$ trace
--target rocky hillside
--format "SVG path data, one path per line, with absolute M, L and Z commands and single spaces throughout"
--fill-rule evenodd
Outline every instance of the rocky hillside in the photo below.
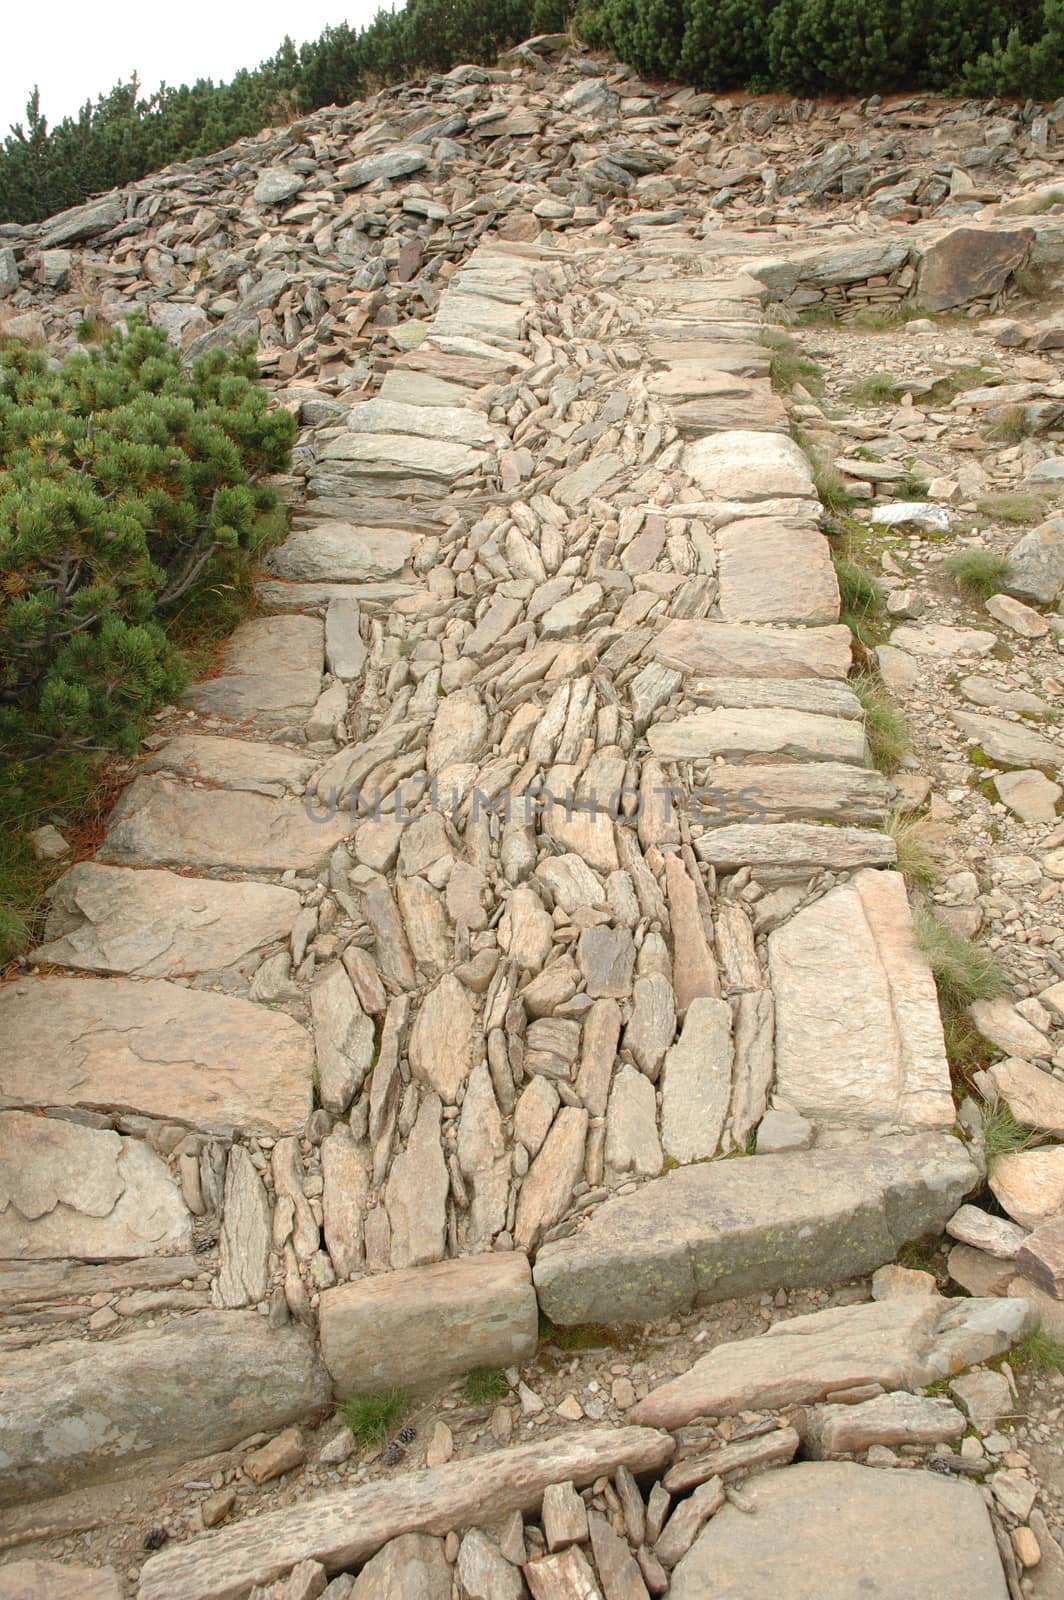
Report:
M 1050 1600 L 1064 1592 L 1064 944 L 1059 712 L 1064 547 L 1059 280 L 1064 245 L 1055 111 L 903 100 L 846 107 L 695 96 L 532 41 L 495 72 L 466 66 L 167 172 L 3 240 L 3 335 L 58 350 L 139 308 L 188 357 L 251 335 L 273 394 L 301 426 L 286 494 L 294 520 L 213 673 L 161 714 L 92 850 L 42 832 L 57 867 L 43 941 L 0 986 L 0 1335 L 6 1379 L 0 1426 L 0 1595 L 156 1600 L 637 1599 L 708 1595 Z

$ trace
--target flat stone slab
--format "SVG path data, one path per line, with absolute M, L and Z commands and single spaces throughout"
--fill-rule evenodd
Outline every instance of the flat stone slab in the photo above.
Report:
M 1023 769 L 1049 767 L 1055 770 L 1064 760 L 1064 748 L 1024 722 L 1014 723 L 1001 718 L 951 710 L 950 718 L 966 737 L 974 740 L 993 764 L 1005 767 Z
M 651 653 L 656 659 L 683 672 L 709 677 L 771 679 L 817 678 L 844 681 L 850 671 L 852 636 L 848 628 L 837 626 L 798 629 L 706 620 L 669 622 L 652 642 Z
M 482 413 L 454 405 L 427 405 L 406 403 L 379 395 L 356 406 L 348 413 L 347 425 L 351 432 L 405 434 L 433 440 L 442 440 L 489 449 L 508 436 L 503 429 L 493 426 Z
M 340 522 L 331 522 L 293 532 L 268 558 L 267 565 L 272 572 L 285 579 L 362 582 L 395 577 L 409 563 L 415 547 L 415 539 L 405 530 Z
M 896 848 L 892 838 L 863 829 L 827 827 L 801 823 L 762 824 L 739 823 L 706 831 L 694 841 L 695 853 L 701 861 L 708 862 L 723 871 L 737 870 L 743 866 L 777 868 L 799 876 L 823 869 L 836 870 L 892 866 L 896 860 Z
M 538 1334 L 538 1310 L 527 1257 L 519 1252 L 497 1252 L 367 1277 L 324 1291 L 320 1305 L 320 1331 L 323 1358 L 339 1396 L 424 1386 L 427 1375 L 433 1383 L 461 1375 L 478 1366 L 504 1367 L 521 1364 L 535 1351 Z
M 183 1462 L 231 1447 L 255 1432 L 272 1432 L 328 1406 L 331 1391 L 308 1331 L 295 1325 L 274 1330 L 259 1313 L 202 1311 L 109 1341 L 71 1339 L 5 1353 L 5 1402 L 0 1418 L 0 1504 L 61 1493 L 84 1484 L 134 1473 L 147 1461 Z
M 775 1002 L 776 1089 L 782 1099 L 817 1126 L 848 1127 L 880 1132 L 948 1128 L 956 1120 L 935 984 L 928 963 L 916 943 L 904 880 L 898 872 L 862 872 L 796 913 L 768 938 L 769 971 Z
M 742 1487 L 756 1514 L 751 1516 L 726 1503 L 708 1523 L 673 1572 L 669 1593 L 674 1600 L 771 1600 L 853 1600 L 860 1595 L 879 1600 L 909 1600 L 928 1592 L 929 1574 L 936 1600 L 1007 1600 L 1008 1592 L 988 1511 L 978 1486 L 926 1471 L 886 1472 L 852 1463 L 807 1462 L 752 1477 Z
M 227 968 L 267 945 L 288 937 L 302 904 L 298 893 L 280 886 L 190 878 L 164 871 L 130 869 L 85 861 L 72 867 L 53 888 L 45 929 L 46 941 L 33 952 L 31 960 L 102 973 L 121 973 L 146 977 L 168 977 Z
M 395 580 L 359 583 L 346 583 L 335 581 L 311 581 L 303 582 L 265 579 L 256 582 L 256 594 L 263 605 L 275 610 L 304 612 L 324 610 L 332 600 L 355 600 L 373 614 L 382 614 L 401 601 L 411 601 L 427 593 L 424 584 Z
M 442 494 L 458 480 L 486 466 L 492 459 L 486 451 L 462 443 L 389 433 L 348 433 L 328 441 L 319 452 L 320 461 L 347 464 L 352 473 L 372 491 L 378 485 L 388 492 L 400 481 L 416 493 Z
M 867 751 L 862 723 L 799 711 L 762 708 L 745 710 L 701 709 L 651 727 L 646 737 L 653 754 L 670 761 L 712 760 L 721 757 L 732 760 L 750 756 L 769 756 L 796 761 L 832 761 L 864 766 Z
M 818 715 L 860 720 L 864 714 L 860 701 L 847 683 L 812 679 L 758 679 L 711 677 L 706 679 L 688 678 L 684 686 L 685 697 L 697 703 L 713 707 L 744 709 L 772 708 L 801 711 Z
M 920 1294 L 833 1308 L 776 1323 L 762 1335 L 718 1345 L 685 1372 L 657 1387 L 628 1413 L 637 1422 L 676 1429 L 699 1417 L 732 1415 L 747 1409 L 768 1410 L 827 1402 L 836 1393 L 875 1382 L 886 1391 L 921 1389 L 962 1368 L 1006 1351 L 1036 1319 L 1029 1304 L 995 1299 L 945 1299 L 935 1294 Z
M 723 1160 L 682 1167 L 651 1181 L 632 1194 L 607 1199 L 576 1234 L 541 1246 L 533 1272 L 541 1309 L 559 1324 L 639 1322 L 668 1315 L 688 1306 L 786 1287 L 835 1283 L 870 1271 L 895 1257 L 903 1242 L 940 1231 L 979 1176 L 962 1144 L 951 1136 L 926 1134 L 900 1137 L 835 1149 Z
M 0 1106 L 5 1108 L 64 1107 L 128 1111 L 219 1133 L 242 1129 L 277 1135 L 301 1131 L 312 1106 L 313 1047 L 309 1033 L 290 1017 L 243 1000 L 187 988 L 163 981 L 116 978 L 93 980 L 55 976 L 23 978 L 0 988 L 0 1032 L 10 1059 L 0 1090 Z
M 67 1120 L 17 1111 L 0 1112 L 0 1259 L 30 1260 L 76 1258 L 99 1260 L 185 1252 L 192 1248 L 191 1217 L 165 1162 L 146 1143 L 108 1130 L 88 1127 Z
M 735 765 L 715 765 L 705 773 L 704 793 L 699 800 L 699 808 L 710 823 L 744 814 L 770 822 L 813 821 L 819 819 L 878 827 L 891 806 L 892 788 L 886 778 L 871 769 L 835 762 L 794 762 L 762 763 L 753 761 Z
M 838 622 L 840 604 L 838 585 L 827 541 L 817 529 L 791 526 L 781 520 L 752 518 L 722 528 L 717 533 L 719 596 L 719 615 L 728 622 L 827 624 Z
M 328 806 L 291 797 L 280 799 L 235 790 L 195 788 L 155 775 L 138 778 L 124 791 L 110 816 L 106 837 L 97 854 L 102 862 L 136 866 L 166 866 L 221 867 L 283 871 L 317 866 L 354 828 L 349 809 L 338 808 L 332 816 Z
M 295 616 L 254 618 L 238 625 L 226 647 L 220 676 L 197 683 L 188 692 L 185 699 L 199 709 L 240 722 L 249 721 L 264 727 L 277 727 L 304 721 L 319 697 L 324 656 L 323 622 L 317 617 Z
M 981 657 L 990 653 L 997 642 L 996 634 L 987 630 L 958 627 L 946 623 L 903 623 L 891 632 L 889 645 L 912 654 L 939 657 Z
M 180 735 L 167 741 L 142 764 L 145 772 L 166 772 L 229 788 L 279 797 L 287 793 L 302 793 L 318 761 L 285 745 L 209 735 Z
M 353 1488 L 333 1491 L 167 1548 L 148 1559 L 141 1571 L 138 1600 L 244 1600 L 254 1585 L 266 1585 L 283 1576 L 302 1560 L 317 1560 L 332 1574 L 360 1565 L 390 1540 L 404 1533 L 421 1532 L 440 1536 L 497 1521 L 514 1509 L 538 1513 L 546 1487 L 568 1481 L 580 1488 L 625 1466 L 634 1474 L 660 1471 L 670 1459 L 676 1446 L 671 1436 L 650 1429 L 584 1426 L 544 1439 Z
M 799 497 L 815 499 L 816 493 L 807 459 L 797 444 L 790 438 L 772 433 L 732 430 L 715 434 L 689 445 L 681 458 L 682 467 L 707 497 L 723 500 L 763 500 L 775 497 Z

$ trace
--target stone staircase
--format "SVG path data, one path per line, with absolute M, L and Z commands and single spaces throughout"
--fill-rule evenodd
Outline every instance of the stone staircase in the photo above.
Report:
M 191 690 L 115 807 L 101 848 L 59 880 L 35 971 L 0 988 L 7 1057 L 0 1139 L 20 1155 L 0 1229 L 3 1305 L 44 1309 L 73 1279 L 98 1310 L 17 1339 L 6 1355 L 0 1493 L 11 1502 L 186 1458 L 322 1413 L 335 1397 L 431 1384 L 481 1365 L 516 1366 L 535 1349 L 539 1313 L 560 1325 L 643 1322 L 739 1295 L 839 1283 L 891 1262 L 905 1243 L 939 1232 L 980 1180 L 979 1148 L 959 1133 L 933 980 L 918 947 L 887 821 L 893 786 L 871 767 L 814 479 L 768 379 L 755 237 L 647 229 L 638 249 L 481 243 L 444 293 L 424 342 L 393 363 L 377 395 L 306 430 L 311 495 L 259 588 L 264 613 L 237 628 L 217 675 Z M 548 1485 L 664 1468 L 681 1415 L 724 1414 L 717 1399 L 674 1410 L 650 1396 L 631 1416 L 648 1427 L 594 1431 L 354 1491 L 223 1530 L 148 1560 L 140 1600 L 238 1600 L 311 1560 L 333 1575 L 405 1534 L 444 1535 L 511 1510 L 534 1511 Z M 1024 1301 L 1005 1302 L 979 1355 L 1003 1350 L 1026 1326 Z M 932 1381 L 851 1371 L 801 1402 L 871 1382 L 885 1392 Z M 166 1397 L 195 1392 L 181 1421 Z

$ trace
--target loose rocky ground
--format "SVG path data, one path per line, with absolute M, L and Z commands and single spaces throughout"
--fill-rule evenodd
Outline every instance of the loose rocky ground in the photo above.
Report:
M 43 944 L 0 991 L 4 1041 L 0 1268 L 7 1402 L 0 1426 L 0 1483 L 11 1506 L 0 1594 L 89 1594 L 89 1577 L 26 1571 L 26 1559 L 112 1567 L 97 1591 L 160 1600 L 368 1595 L 679 1595 L 808 1593 L 1051 1597 L 1064 1592 L 1063 1382 L 1031 1331 L 1062 1337 L 1064 831 L 1058 818 L 1061 526 L 1052 516 L 1064 404 L 1052 286 L 1064 239 L 1053 193 L 1058 115 L 908 101 L 833 109 L 663 92 L 603 63 L 522 53 L 498 73 L 468 67 L 152 178 L 35 230 L 6 230 L 7 334 L 68 342 L 80 321 L 144 307 L 190 354 L 251 331 L 278 396 L 303 424 L 289 494 L 295 523 L 214 675 L 161 717 L 95 855 L 58 878 Z M 909 903 L 998 953 L 1013 988 L 942 1023 Z M 334 1418 L 334 1403 L 399 1387 L 424 1396 L 368 1450 Z M 908 718 L 913 748 L 887 777 L 864 679 L 892 688 Z M 832 554 L 876 571 L 884 594 L 844 627 Z M 945 561 L 964 550 L 1000 553 L 999 594 L 967 599 Z M 1007 1153 L 980 1108 L 1009 1108 Z

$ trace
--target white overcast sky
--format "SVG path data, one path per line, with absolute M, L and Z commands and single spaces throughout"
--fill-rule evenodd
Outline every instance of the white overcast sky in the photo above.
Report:
M 289 33 L 298 44 L 317 37 L 325 27 L 345 22 L 363 28 L 380 9 L 391 9 L 390 0 L 259 0 L 243 6 L 216 0 L 180 0 L 176 6 L 155 0 L 34 0 L 9 6 L 0 53 L 0 140 L 14 122 L 23 120 L 26 100 L 35 82 L 40 85 L 42 109 L 52 123 L 136 73 L 146 89 L 155 89 L 162 80 L 174 85 L 204 77 L 226 80 L 239 68 L 258 66 Z

